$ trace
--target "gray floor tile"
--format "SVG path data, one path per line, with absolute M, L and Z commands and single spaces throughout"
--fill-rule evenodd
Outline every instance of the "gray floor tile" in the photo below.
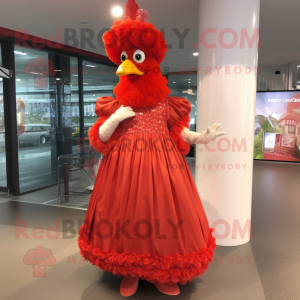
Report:
M 1 286 L 1 299 L 6 300 L 37 300 L 41 298 L 46 300 L 51 299 L 68 299 L 72 300 L 83 299 L 123 299 L 118 291 L 121 279 L 107 272 L 103 272 L 96 267 L 84 262 L 80 256 L 77 244 L 77 234 L 69 238 L 64 238 L 64 229 L 60 226 L 59 239 L 51 239 L 42 233 L 40 238 L 34 238 L 31 232 L 32 228 L 38 226 L 44 229 L 54 225 L 55 219 L 64 220 L 70 220 L 75 223 L 84 217 L 85 211 L 71 209 L 59 207 L 22 203 L 12 201 L 0 204 L 0 239 L 6 242 L 1 245 L 0 252 L 2 259 L 0 278 Z M 255 284 L 259 278 L 252 265 L 247 264 L 243 265 L 236 263 L 220 263 L 220 256 L 225 262 L 228 256 L 236 260 L 238 256 L 251 255 L 250 243 L 239 247 L 217 247 L 214 260 L 205 274 L 184 286 L 180 286 L 181 294 L 175 299 L 232 300 L 248 300 L 247 291 L 250 287 L 255 290 L 256 299 L 263 299 L 261 286 Z M 33 266 L 24 264 L 23 259 L 29 249 L 36 249 L 37 245 L 51 250 L 56 260 L 55 264 L 46 268 L 46 277 L 33 277 Z M 138 292 L 130 299 L 140 299 L 167 298 L 162 294 L 150 283 L 141 280 Z M 17 239 L 14 224 L 16 219 L 28 220 L 28 228 L 29 238 L 25 238 L 22 234 Z M 245 277 L 248 272 L 252 273 Z
M 253 237 L 251 244 L 258 270 L 267 300 L 283 300 L 300 299 L 300 264 L 299 255 L 300 241 L 299 237 L 300 219 L 300 166 L 271 164 L 256 164 L 254 168 L 253 181 L 252 221 L 253 231 Z

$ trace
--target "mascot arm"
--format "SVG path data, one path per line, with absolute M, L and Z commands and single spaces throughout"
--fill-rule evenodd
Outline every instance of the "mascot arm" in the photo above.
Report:
M 225 134 L 225 132 L 219 132 L 217 131 L 221 125 L 220 123 L 216 123 L 209 127 L 205 131 L 201 133 L 189 131 L 189 124 L 190 120 L 189 115 L 191 111 L 191 106 L 188 100 L 184 98 L 174 97 L 168 97 L 168 108 L 169 106 L 168 115 L 168 125 L 170 129 L 170 134 L 172 138 L 175 142 L 179 151 L 184 155 L 187 155 L 190 149 L 190 144 L 205 144 L 214 139 Z
M 190 145 L 187 141 L 182 138 L 182 132 L 185 128 L 188 129 L 189 127 L 190 118 L 189 115 L 191 111 L 191 106 L 188 100 L 184 98 L 174 97 L 168 97 L 168 125 L 171 137 L 174 141 L 176 145 L 179 152 L 183 155 L 187 155 L 190 149 Z
M 210 141 L 216 139 L 216 138 L 225 134 L 225 132 L 217 132 L 217 131 L 221 125 L 221 123 L 214 123 L 211 127 L 207 127 L 207 129 L 201 133 L 195 132 L 191 132 L 188 128 L 184 128 L 182 131 L 181 135 L 184 141 L 190 144 L 206 144 Z
M 105 122 L 108 118 L 109 117 L 104 116 L 100 116 L 94 124 L 89 130 L 88 134 L 89 136 L 90 145 L 98 152 L 103 153 L 101 154 L 106 155 L 110 150 L 110 145 L 102 142 L 101 141 L 99 138 L 99 129 Z
M 90 129 L 88 135 L 89 133 L 89 138 L 90 144 L 95 150 L 103 154 L 104 155 L 108 154 L 111 148 L 111 143 L 105 143 L 100 140 L 99 136 L 99 132 L 100 128 L 120 107 L 121 106 L 118 100 L 118 99 L 111 97 L 102 97 L 97 99 L 95 112 L 98 116 L 99 117 L 92 127 Z
M 99 137 L 102 143 L 106 143 L 110 138 L 119 124 L 119 123 L 128 118 L 136 116 L 135 115 L 135 113 L 130 106 L 125 107 L 122 105 L 119 109 L 108 118 L 99 128 Z

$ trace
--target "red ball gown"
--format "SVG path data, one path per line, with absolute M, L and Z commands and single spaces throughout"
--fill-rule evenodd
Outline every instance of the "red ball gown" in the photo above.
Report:
M 134 109 L 136 116 L 121 122 L 107 143 L 102 143 L 99 138 L 99 128 L 121 105 L 116 97 L 97 98 L 96 111 L 99 118 L 89 132 L 91 145 L 98 151 L 104 154 L 98 173 L 88 208 L 84 225 L 80 228 L 78 241 L 81 254 L 84 258 L 100 268 L 119 276 L 137 276 L 150 282 L 183 284 L 204 273 L 212 259 L 216 245 L 194 182 L 184 157 L 190 146 L 183 141 L 180 134 L 183 126 L 188 127 L 191 105 L 186 99 L 175 97 L 168 97 L 154 107 Z

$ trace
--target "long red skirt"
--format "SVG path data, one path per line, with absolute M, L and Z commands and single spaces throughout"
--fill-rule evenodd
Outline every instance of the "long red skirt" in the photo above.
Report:
M 108 155 L 104 157 L 99 170 L 88 208 L 84 225 L 80 228 L 78 241 L 82 256 L 97 266 L 116 275 L 131 276 L 138 276 L 150 282 L 170 283 L 179 283 L 183 284 L 204 273 L 212 259 L 216 245 L 199 196 L 191 174 L 184 158 L 177 150 L 175 144 L 168 135 L 143 133 L 130 133 L 121 136 L 117 144 Z M 136 141 L 129 145 L 127 141 Z

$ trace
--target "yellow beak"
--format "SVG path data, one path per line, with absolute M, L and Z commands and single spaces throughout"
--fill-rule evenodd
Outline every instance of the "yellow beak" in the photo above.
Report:
M 133 62 L 127 59 L 119 66 L 117 70 L 116 75 L 120 76 L 123 75 L 131 75 L 129 74 L 143 75 L 144 73 L 137 68 Z

